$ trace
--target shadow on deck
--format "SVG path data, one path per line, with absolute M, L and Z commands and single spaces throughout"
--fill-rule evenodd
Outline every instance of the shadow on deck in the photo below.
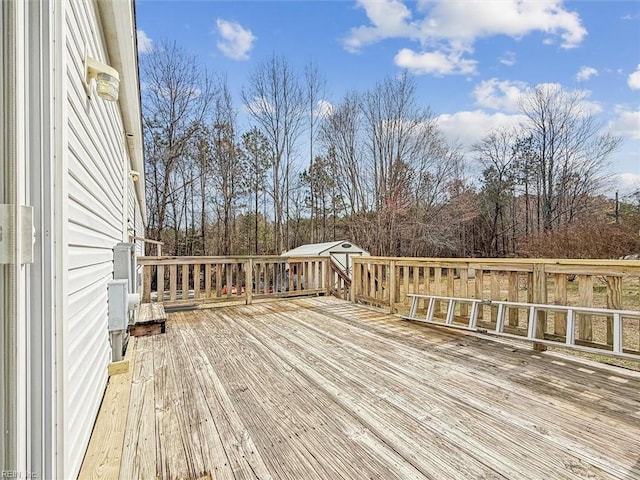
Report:
M 539 479 L 584 478 L 640 478 L 640 376 L 630 371 L 574 361 L 452 331 L 417 324 L 330 297 L 317 297 L 169 314 L 166 334 L 137 338 L 132 358 L 131 384 L 120 379 L 122 394 L 113 402 L 103 402 L 100 422 L 110 415 L 121 422 L 124 435 L 121 459 L 101 461 L 95 447 L 118 452 L 121 444 L 111 441 L 117 426 L 101 439 L 94 436 L 80 478 L 191 478 L 229 479 L 278 478 L 305 479 L 516 478 Z M 114 407 L 116 401 L 128 406 L 128 414 Z

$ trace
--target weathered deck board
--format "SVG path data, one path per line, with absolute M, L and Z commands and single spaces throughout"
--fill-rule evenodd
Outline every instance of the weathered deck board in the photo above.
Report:
M 138 338 L 120 478 L 214 478 L 218 479 L 501 478 L 559 479 L 568 478 L 599 478 L 640 479 L 640 378 L 628 372 L 584 365 L 438 328 L 415 324 L 330 297 L 278 301 L 170 314 L 165 335 Z
M 130 367 L 126 372 L 110 377 L 97 420 L 93 430 L 91 440 L 84 459 L 78 480 L 86 480 L 113 479 L 118 477 L 120 462 L 125 434 L 127 416 L 122 414 L 128 410 L 133 372 Z M 124 360 L 132 367 L 135 363 L 135 339 L 131 337 Z

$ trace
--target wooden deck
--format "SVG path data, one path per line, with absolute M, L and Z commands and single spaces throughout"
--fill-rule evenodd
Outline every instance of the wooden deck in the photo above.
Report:
M 118 471 L 121 479 L 185 478 L 236 479 L 418 479 L 506 478 L 517 479 L 609 478 L 640 479 L 640 379 L 636 373 L 616 368 L 589 365 L 452 331 L 408 322 L 337 299 L 317 297 L 169 314 L 166 334 L 137 338 L 122 461 Z M 87 479 L 105 476 L 106 469 L 99 466 L 87 472 Z

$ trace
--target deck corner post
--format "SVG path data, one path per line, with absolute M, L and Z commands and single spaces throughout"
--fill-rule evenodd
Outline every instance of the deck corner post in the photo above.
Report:
M 328 257 L 323 260 L 324 282 L 325 283 L 324 287 L 327 296 L 330 296 L 332 291 L 332 278 L 331 265 L 330 263 L 332 258 Z
M 352 280 L 350 294 L 350 299 L 352 303 L 356 303 L 356 295 L 357 295 L 356 291 L 358 288 L 360 283 L 361 263 L 355 257 L 353 263 Z

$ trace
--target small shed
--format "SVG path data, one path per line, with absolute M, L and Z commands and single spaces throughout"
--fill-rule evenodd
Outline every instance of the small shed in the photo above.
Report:
M 358 246 L 348 241 L 342 240 L 329 242 L 309 244 L 305 244 L 283 253 L 282 256 L 293 257 L 330 257 L 333 263 L 351 279 L 352 265 L 351 257 L 364 255 L 369 257 L 370 253 Z

